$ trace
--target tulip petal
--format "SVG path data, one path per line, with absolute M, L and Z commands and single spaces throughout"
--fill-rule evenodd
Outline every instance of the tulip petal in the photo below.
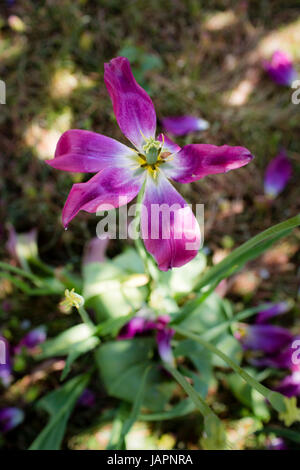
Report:
M 171 168 L 166 171 L 167 176 L 181 183 L 189 183 L 200 179 L 208 175 L 227 172 L 230 170 L 239 168 L 249 163 L 253 157 L 247 149 L 243 147 L 219 146 L 204 144 L 191 144 L 183 147 L 168 164 Z
M 276 197 L 284 189 L 292 175 L 292 167 L 290 162 L 286 155 L 285 151 L 281 151 L 275 158 L 271 160 L 271 161 L 267 167 L 264 180 L 264 190 L 267 195 L 271 197 Z
M 174 362 L 175 362 L 172 350 L 171 343 L 172 338 L 175 332 L 171 329 L 165 328 L 163 329 L 158 329 L 156 338 L 159 354 L 163 362 L 164 362 L 172 366 L 174 366 Z
M 90 408 L 94 406 L 96 402 L 96 394 L 91 390 L 87 388 L 82 392 L 82 393 L 77 402 L 77 405 L 84 407 Z
M 6 407 L 1 409 L 0 410 L 0 433 L 5 433 L 9 431 L 17 426 L 23 422 L 24 418 L 24 413 L 21 409 L 14 407 Z
M 300 371 L 295 371 L 297 372 L 294 372 L 290 375 L 286 376 L 280 383 L 276 389 L 276 391 L 277 391 L 288 397 L 299 396 L 300 394 Z
M 105 70 L 104 79 L 108 91 L 111 98 L 115 115 L 120 128 L 124 135 L 141 151 L 144 142 L 144 138 L 155 137 L 156 125 L 156 115 L 153 103 L 149 96 L 136 81 L 132 73 L 128 59 L 124 57 L 117 57 L 104 65 Z
M 206 120 L 193 116 L 189 115 L 180 116 L 168 117 L 162 119 L 162 126 L 165 131 L 175 136 L 181 136 L 186 135 L 193 132 L 202 131 L 208 129 L 209 124 Z
M 289 310 L 289 306 L 288 302 L 279 302 L 275 304 L 269 304 L 271 305 L 267 308 L 259 312 L 255 320 L 256 324 L 263 324 L 268 323 L 269 320 L 274 317 L 285 313 Z
M 46 329 L 43 325 L 32 330 L 24 336 L 17 346 L 16 345 L 15 351 L 16 353 L 20 353 L 23 347 L 30 350 L 34 348 L 38 345 L 46 341 L 47 336 Z
M 179 267 L 187 263 L 196 256 L 199 249 L 201 236 L 199 226 L 195 217 L 191 209 L 180 195 L 161 173 L 155 179 L 148 175 L 143 202 L 141 217 L 141 235 L 144 241 L 146 249 L 150 252 L 157 262 L 159 267 L 163 272 L 174 267 Z
M 166 152 L 169 153 L 173 154 L 178 152 L 182 149 L 181 148 L 177 143 L 173 142 L 170 138 L 163 134 L 160 134 L 157 139 L 158 141 L 163 142 L 164 145 L 163 146 L 162 153 Z
M 54 168 L 65 171 L 78 172 L 89 172 L 94 173 L 108 167 L 120 167 L 125 165 L 129 156 L 135 154 L 133 150 L 119 142 L 111 138 L 90 131 L 75 129 L 71 129 L 64 133 L 60 138 L 57 145 L 54 159 L 45 161 Z
M 239 329 L 240 330 L 236 332 L 236 336 L 240 341 L 244 349 L 256 350 L 265 352 L 267 354 L 273 354 L 285 347 L 290 343 L 292 339 L 292 335 L 289 330 L 281 327 L 270 325 L 263 325 L 241 325 Z
M 264 60 L 263 62 L 263 66 L 265 70 L 268 74 L 271 79 L 276 83 L 280 85 L 286 86 L 290 86 L 297 76 L 297 73 L 289 56 L 285 53 L 277 49 L 273 54 L 270 61 Z
M 10 349 L 9 344 L 7 340 L 1 336 L 0 337 L 0 353 L 1 351 L 0 357 L 1 361 L 0 362 L 0 386 L 1 384 L 5 387 L 9 385 L 12 379 L 12 366 L 10 354 Z
M 119 334 L 118 336 L 118 340 L 131 339 L 137 335 L 143 334 L 149 331 L 150 330 L 154 330 L 157 326 L 155 320 L 148 319 L 144 317 L 140 316 L 135 316 L 125 325 L 124 325 Z
M 106 210 L 119 207 L 128 203 L 137 195 L 142 185 L 143 180 L 141 176 L 135 177 L 131 170 L 122 168 L 108 168 L 94 175 L 88 182 L 74 184 L 69 194 L 63 210 L 62 219 L 65 228 L 81 209 L 90 213 L 95 213 L 99 210 Z
M 93 238 L 86 244 L 84 252 L 83 261 L 83 265 L 85 265 L 91 263 L 102 263 L 104 262 L 106 258 L 106 254 L 107 246 L 109 242 L 109 238 L 108 235 L 107 235 L 102 238 L 93 237 L 95 238 Z

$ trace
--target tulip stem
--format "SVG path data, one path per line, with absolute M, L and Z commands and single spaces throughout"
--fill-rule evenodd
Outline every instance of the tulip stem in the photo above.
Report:
M 94 325 L 89 316 L 87 312 L 84 307 L 85 306 L 80 306 L 77 310 L 83 322 L 84 323 L 88 326 L 90 327 L 94 327 Z
M 143 242 L 140 236 L 140 224 L 141 220 L 142 202 L 144 196 L 146 181 L 145 181 L 137 197 L 136 210 L 134 222 L 135 235 L 139 235 L 135 239 L 135 245 L 138 252 L 144 264 L 146 273 L 148 274 L 150 279 L 157 280 L 157 270 L 156 270 L 152 260 L 149 256 L 146 250 Z

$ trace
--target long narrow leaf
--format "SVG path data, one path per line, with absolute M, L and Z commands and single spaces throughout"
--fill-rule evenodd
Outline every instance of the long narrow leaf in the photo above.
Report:
M 39 406 L 49 412 L 51 416 L 49 421 L 45 428 L 41 432 L 34 441 L 30 447 L 30 450 L 59 450 L 65 431 L 68 420 L 79 397 L 88 383 L 91 374 L 83 374 L 85 375 L 78 376 L 70 380 L 59 389 L 52 392 L 40 400 Z
M 255 258 L 268 248 L 276 241 L 289 234 L 292 229 L 300 225 L 300 214 L 274 226 L 269 228 L 261 233 L 255 236 L 236 249 L 218 264 L 209 269 L 209 270 L 202 278 L 196 286 L 195 290 L 198 290 L 213 282 L 220 280 L 228 275 L 230 275 L 247 262 Z

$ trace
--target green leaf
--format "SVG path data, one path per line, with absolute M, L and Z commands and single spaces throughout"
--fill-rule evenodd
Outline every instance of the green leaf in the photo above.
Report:
M 180 326 L 187 329 L 200 334 L 205 333 L 209 329 L 214 327 L 227 320 L 227 318 L 224 306 L 224 301 L 215 293 L 213 293 L 203 301 L 200 305 L 196 306 L 187 318 L 180 322 Z
M 140 273 L 144 273 L 144 266 L 143 262 L 141 258 L 135 249 L 131 248 L 127 248 L 124 252 L 119 255 L 116 256 L 113 260 L 114 265 L 118 266 L 120 268 L 125 272 L 129 274 Z
M 242 349 L 239 341 L 234 338 L 229 330 L 228 315 L 231 316 L 232 312 L 229 312 L 227 303 L 215 293 L 213 293 L 208 297 L 198 306 L 178 325 L 188 330 L 200 334 L 204 339 L 209 330 L 215 329 L 216 334 L 209 339 L 220 349 L 224 351 L 229 357 L 239 363 L 242 357 Z M 211 358 L 212 364 L 221 367 L 227 367 L 227 365 L 219 358 L 215 356 Z M 199 358 L 201 354 L 207 354 L 202 349 L 198 349 Z M 221 324 L 227 324 L 227 328 L 218 329 Z M 200 363 L 197 367 L 200 372 L 201 370 L 201 366 Z
M 267 404 L 264 397 L 251 387 L 238 375 L 234 373 L 230 373 L 225 377 L 228 384 L 232 392 L 237 399 L 248 408 L 253 411 L 254 415 L 260 419 L 267 422 L 270 418 L 270 412 Z M 248 368 L 244 368 L 248 373 L 254 377 L 256 373 L 255 370 Z
M 50 357 L 68 355 L 72 347 L 92 337 L 94 333 L 94 329 L 90 327 L 85 324 L 79 324 L 65 331 L 56 337 L 52 339 L 46 341 L 40 345 L 42 352 L 38 355 L 36 357 L 38 360 L 43 359 Z
M 149 365 L 153 365 L 147 377 L 146 390 L 142 405 L 153 411 L 162 411 L 170 397 L 174 388 L 174 382 L 168 381 L 159 368 L 151 359 L 153 356 L 155 345 L 155 341 L 151 338 L 133 338 L 135 339 L 109 342 L 99 346 L 96 352 L 96 361 L 99 368 L 100 374 L 107 390 L 110 395 L 121 399 L 131 403 L 133 402 L 145 371 Z
M 97 346 L 98 346 L 100 342 L 99 338 L 92 336 L 82 341 L 71 346 L 69 352 L 64 369 L 63 369 L 60 380 L 62 381 L 65 380 L 71 369 L 72 364 L 76 361 L 77 358 L 86 353 L 92 350 Z
M 299 444 L 300 444 L 300 433 L 296 431 L 284 428 L 275 427 L 271 426 L 267 426 L 260 430 L 256 431 L 256 434 L 265 433 L 270 434 L 268 433 L 273 433 L 278 436 L 283 437 Z
M 50 393 L 44 397 L 38 402 L 38 406 L 46 411 L 50 414 L 50 420 L 46 426 L 34 441 L 30 447 L 30 450 L 59 450 L 65 431 L 68 420 L 79 397 L 88 383 L 91 374 L 85 374 L 76 377 L 70 380 L 57 390 Z
M 131 318 L 135 315 L 135 312 L 125 316 L 114 318 L 107 320 L 101 323 L 96 327 L 95 334 L 101 336 L 111 335 L 116 336 L 124 325 L 129 322 Z
M 182 356 L 191 360 L 198 372 L 200 374 L 193 378 L 197 380 L 197 387 L 195 383 L 195 386 L 203 398 L 205 398 L 208 392 L 209 385 L 212 383 L 213 376 L 212 361 L 212 357 L 211 353 L 206 350 L 200 345 L 194 341 L 189 339 L 184 339 L 186 340 L 179 341 L 177 346 L 173 351 L 174 357 L 178 357 Z
M 197 408 L 193 402 L 190 398 L 186 398 L 175 405 L 170 409 L 164 412 L 156 413 L 140 414 L 138 418 L 141 421 L 155 421 L 168 420 L 177 418 L 185 416 L 193 412 Z
M 102 321 L 109 318 L 114 318 L 129 314 L 134 309 L 140 308 L 146 297 L 147 289 L 129 286 L 124 282 L 132 272 L 124 270 L 122 266 L 112 261 L 108 261 L 104 263 L 90 263 L 84 266 L 83 273 L 84 280 L 83 291 L 83 295 L 87 307 L 91 307 L 95 309 L 98 321 Z
M 300 214 L 274 226 L 269 228 L 261 233 L 255 236 L 239 247 L 218 264 L 209 269 L 209 271 L 205 274 L 195 288 L 200 289 L 211 283 L 231 275 L 243 266 L 247 262 L 255 258 L 261 254 L 267 249 L 276 241 L 290 233 L 292 229 L 300 225 Z
M 193 260 L 183 266 L 179 268 L 175 268 L 166 272 L 160 272 L 160 282 L 166 284 L 170 290 L 170 294 L 176 296 L 176 297 L 190 293 L 194 288 L 196 284 L 199 279 L 201 274 L 205 268 L 206 264 L 206 258 L 204 254 L 200 252 Z
M 137 421 L 138 417 L 143 401 L 144 394 L 145 392 L 146 380 L 151 367 L 152 366 L 148 366 L 144 372 L 142 378 L 141 382 L 137 391 L 136 396 L 134 400 L 132 409 L 128 417 L 124 422 L 122 427 L 118 441 L 116 445 L 109 448 L 121 449 L 124 445 L 126 436 L 129 432 L 134 423 Z

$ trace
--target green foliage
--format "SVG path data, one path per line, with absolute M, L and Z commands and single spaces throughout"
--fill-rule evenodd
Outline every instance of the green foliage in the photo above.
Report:
M 256 417 L 264 421 L 269 421 L 270 417 L 270 412 L 267 404 L 264 397 L 251 387 L 237 374 L 231 373 L 226 376 L 226 380 L 235 397 L 244 405 L 250 410 L 251 410 Z M 254 369 L 246 368 L 245 369 L 249 374 L 258 379 L 258 374 Z
M 87 340 L 91 340 L 95 329 L 89 327 L 85 324 L 79 324 L 63 332 L 56 337 L 48 340 L 40 345 L 42 352 L 37 356 L 37 359 L 43 359 L 51 357 L 56 357 L 60 356 L 67 355 L 72 351 L 80 350 L 82 343 L 89 344 Z
M 170 398 L 175 384 L 166 379 L 160 368 L 159 364 L 154 362 L 153 358 L 155 343 L 152 338 L 133 338 L 135 339 L 110 342 L 100 345 L 96 352 L 96 360 L 101 377 L 109 394 L 117 398 L 133 403 L 138 389 L 146 369 L 151 365 L 152 366 L 146 380 L 145 393 L 142 401 L 142 405 L 149 410 L 157 412 L 164 410 L 164 407 Z
M 136 274 L 143 273 L 143 266 L 140 259 L 134 250 L 130 250 L 117 257 L 113 261 L 107 261 L 103 263 L 89 263 L 83 267 L 83 295 L 87 306 L 93 308 L 96 313 L 98 322 L 110 318 L 114 318 L 129 314 L 134 309 L 139 309 L 146 298 L 147 290 L 143 287 L 130 286 L 131 275 Z
M 65 383 L 63 386 L 47 395 L 40 400 L 37 405 L 42 409 L 46 411 L 51 415 L 48 423 L 46 426 L 34 441 L 30 447 L 30 450 L 59 450 L 64 435 L 68 420 L 78 399 L 87 385 L 90 377 L 90 374 L 85 374 L 76 377 Z

